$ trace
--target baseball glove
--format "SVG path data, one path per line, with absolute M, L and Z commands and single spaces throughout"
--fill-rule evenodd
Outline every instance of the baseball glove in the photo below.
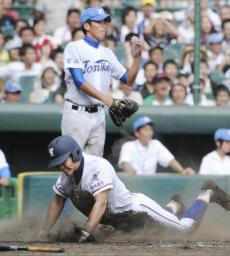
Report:
M 110 108 L 109 109 L 109 113 L 112 120 L 115 124 L 116 126 L 121 127 L 123 126 L 123 124 L 126 120 L 128 118 L 138 110 L 139 106 L 136 102 L 130 99 L 113 99 L 113 102 Z

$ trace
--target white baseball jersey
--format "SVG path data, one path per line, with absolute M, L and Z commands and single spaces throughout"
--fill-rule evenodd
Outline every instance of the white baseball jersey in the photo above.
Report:
M 204 175 L 230 175 L 230 157 L 226 155 L 224 158 L 221 158 L 218 154 L 216 150 L 207 154 L 207 155 L 203 157 L 200 168 L 199 173 L 199 174 Z
M 139 141 L 140 140 L 129 141 L 123 144 L 121 150 L 118 164 L 121 168 L 122 163 L 126 162 L 137 171 L 137 174 L 142 175 L 152 175 L 156 173 L 157 166 L 158 162 L 161 166 L 166 167 L 168 167 L 170 163 L 174 158 L 174 157 L 164 145 L 159 141 L 155 139 L 150 141 L 148 147 L 144 147 Z
M 77 88 L 69 71 L 69 68 L 79 68 L 83 70 L 84 80 L 104 94 L 108 95 L 110 91 L 111 79 L 114 78 L 119 79 L 125 74 L 127 70 L 121 65 L 114 54 L 110 49 L 106 48 L 100 44 L 98 46 L 94 46 L 84 39 L 82 39 L 77 41 L 68 43 L 66 47 L 64 53 L 64 63 L 65 79 L 67 87 L 67 91 L 64 97 L 80 105 L 98 104 L 98 100 L 95 99 L 87 95 L 78 88 Z
M 81 188 L 88 191 L 95 196 L 104 191 L 110 189 L 107 206 L 111 213 L 120 213 L 131 210 L 137 212 L 145 212 L 155 220 L 164 226 L 180 231 L 190 229 L 195 222 L 193 219 L 187 218 L 183 218 L 180 220 L 174 215 L 170 212 L 163 208 L 157 203 L 150 198 L 142 194 L 138 193 L 130 193 L 127 189 L 123 183 L 117 176 L 114 169 L 108 161 L 102 158 L 85 154 L 83 153 L 84 160 L 84 164 L 82 177 L 80 183 Z M 73 188 L 74 190 L 73 181 L 73 177 L 69 177 L 62 173 L 59 177 L 56 183 L 53 187 L 54 192 L 61 197 L 66 198 L 71 195 Z

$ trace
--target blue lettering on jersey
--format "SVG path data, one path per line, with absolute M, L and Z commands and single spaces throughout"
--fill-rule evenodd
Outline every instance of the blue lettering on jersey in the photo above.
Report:
M 97 61 L 92 65 L 90 65 L 90 60 L 88 60 L 84 61 L 84 71 L 83 73 L 100 72 L 110 72 L 112 69 L 112 65 L 109 61 L 102 59 Z

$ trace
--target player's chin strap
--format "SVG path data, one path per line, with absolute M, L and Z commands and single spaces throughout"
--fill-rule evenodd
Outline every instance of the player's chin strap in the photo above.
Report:
M 80 162 L 80 166 L 78 170 L 74 172 L 74 180 L 76 185 L 78 185 L 82 177 L 84 166 L 84 158 L 83 155 Z

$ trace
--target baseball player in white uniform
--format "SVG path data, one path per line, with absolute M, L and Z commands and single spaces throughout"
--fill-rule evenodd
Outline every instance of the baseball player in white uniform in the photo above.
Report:
M 214 139 L 216 146 L 216 150 L 214 150 L 202 158 L 201 166 L 200 167 L 199 174 L 204 175 L 230 175 L 230 156 L 228 155 L 230 152 L 230 129 L 222 128 L 221 128 L 217 130 L 216 131 L 214 135 Z
M 132 51 L 134 56 L 134 60 L 130 69 L 126 70 L 120 63 L 112 51 L 101 44 L 105 37 L 108 24 L 111 20 L 110 15 L 105 13 L 103 8 L 99 7 L 85 9 L 81 14 L 80 20 L 83 31 L 85 35 L 83 39 L 67 44 L 64 53 L 64 63 L 65 79 L 67 87 L 67 91 L 65 95 L 65 99 L 62 122 L 62 134 L 70 135 L 77 140 L 86 153 L 101 156 L 103 155 L 105 136 L 105 121 L 104 106 L 111 107 L 113 99 L 109 94 L 112 77 L 120 80 L 127 85 L 132 86 L 138 72 L 141 59 L 142 44 L 136 36 L 131 39 Z
M 131 141 L 125 142 L 122 146 L 119 158 L 118 164 L 121 169 L 125 172 L 130 174 L 145 175 L 152 175 L 156 174 L 157 165 L 159 164 L 164 167 L 168 167 L 169 166 L 178 173 L 186 175 L 194 175 L 195 171 L 190 167 L 184 168 L 175 158 L 172 154 L 160 141 L 156 139 L 152 139 L 154 132 L 154 124 L 152 120 L 147 116 L 142 116 L 134 121 L 133 128 L 135 139 Z
M 108 161 L 100 157 L 83 154 L 78 143 L 71 137 L 66 135 L 60 136 L 51 141 L 48 147 L 50 158 L 49 167 L 58 166 L 62 172 L 53 188 L 56 194 L 48 209 L 47 219 L 44 228 L 48 233 L 59 217 L 68 196 L 74 204 L 75 198 L 79 195 L 76 192 L 77 186 L 84 190 L 94 197 L 95 201 L 90 210 L 88 215 L 88 219 L 85 225 L 85 229 L 81 234 L 79 241 L 84 242 L 91 241 L 92 236 L 97 226 L 101 221 L 106 212 L 113 215 L 120 214 L 130 211 L 137 213 L 145 213 L 156 222 L 163 226 L 176 231 L 188 231 L 195 226 L 196 223 L 200 221 L 209 203 L 213 201 L 219 204 L 227 210 L 230 210 L 230 198 L 227 194 L 211 181 L 207 181 L 203 186 L 201 192 L 192 206 L 186 211 L 180 220 L 171 212 L 174 212 L 176 205 L 171 205 L 171 211 L 164 209 L 160 205 L 150 198 L 140 193 L 131 193 L 117 176 L 114 169 Z M 86 203 L 83 199 L 82 204 Z

